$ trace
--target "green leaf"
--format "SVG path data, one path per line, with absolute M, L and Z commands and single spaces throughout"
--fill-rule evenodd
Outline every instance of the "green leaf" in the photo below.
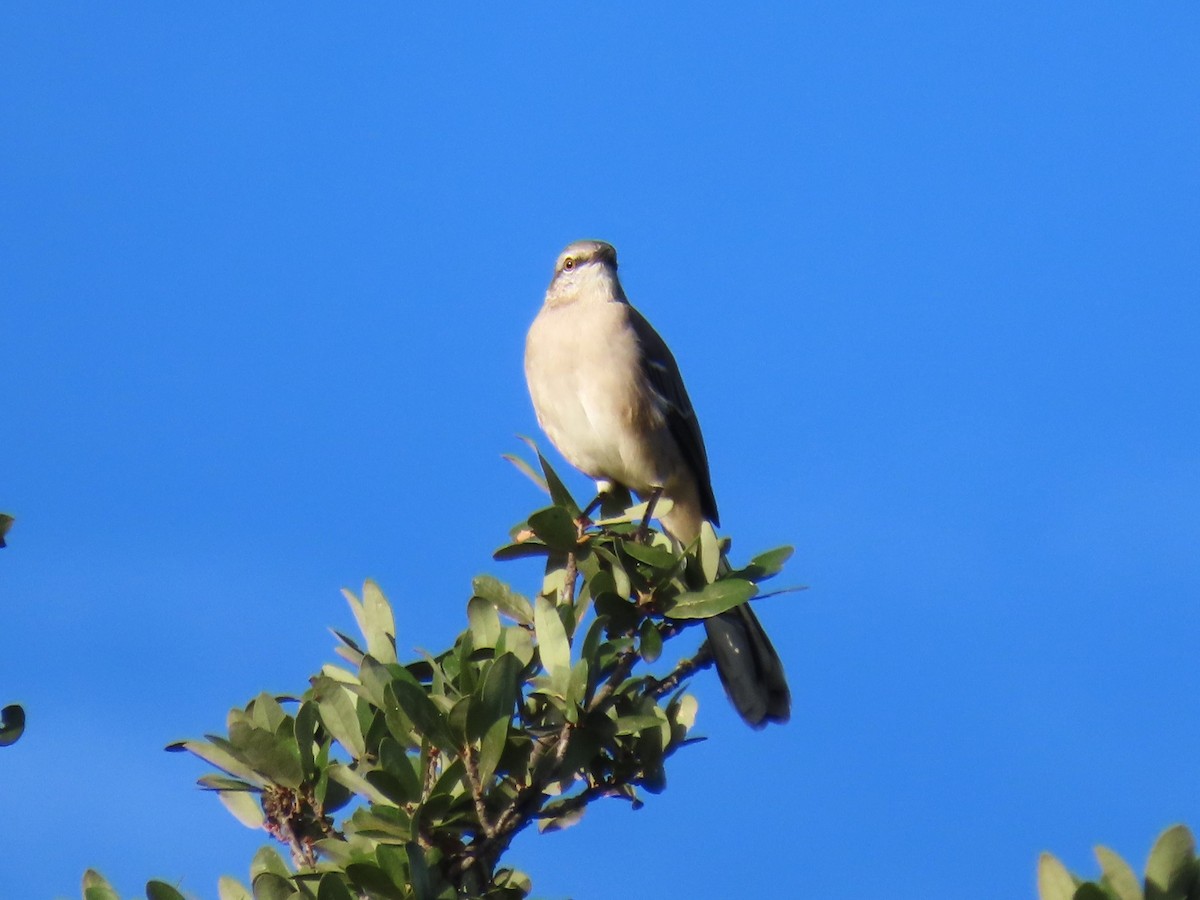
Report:
M 316 733 L 320 723 L 319 710 L 318 704 L 310 700 L 305 700 L 297 712 L 293 725 L 293 730 L 297 745 L 302 769 L 306 777 L 312 776 L 316 769 L 314 746 L 316 739 Z
M 583 706 L 587 694 L 589 681 L 589 665 L 587 660 L 581 658 L 572 666 L 569 680 L 564 699 L 568 702 L 567 715 L 568 721 L 577 722 L 577 710 Z
M 277 851 L 272 846 L 264 846 L 257 851 L 251 862 L 250 871 L 252 880 L 262 873 L 272 873 L 286 879 L 290 874 L 287 866 Z
M 354 811 L 349 820 L 348 832 L 375 840 L 383 841 L 408 840 L 412 834 L 412 818 L 404 809 L 377 804 L 368 807 L 360 807 Z
M 373 803 L 393 806 L 393 802 L 385 793 L 373 785 L 358 771 L 342 764 L 334 762 L 330 764 L 327 770 L 330 779 L 347 788 L 354 793 L 367 799 Z
M 363 657 L 359 672 L 359 678 L 363 691 L 358 692 L 358 696 L 363 697 L 371 706 L 382 707 L 384 703 L 385 691 L 387 686 L 392 680 L 397 664 L 386 666 L 368 655 Z
M 347 887 L 344 874 L 335 872 L 328 872 L 321 876 L 317 892 L 317 900 L 356 900 L 355 894 Z
M 456 746 L 445 714 L 433 701 L 423 686 L 405 670 L 403 675 L 399 675 L 388 688 L 389 700 L 395 702 L 413 724 L 416 731 L 431 741 L 442 750 L 447 751 L 455 750 Z
M 319 675 L 312 679 L 313 692 L 316 698 L 321 720 L 326 730 L 355 758 L 361 758 L 365 752 L 365 742 L 358 716 L 356 698 L 345 686 L 326 675 Z
M 0 549 L 6 546 L 5 538 L 12 524 L 15 520 L 11 515 L 5 514 L 0 514 Z
M 7 746 L 12 744 L 21 737 L 25 728 L 26 718 L 24 710 L 20 705 L 12 704 L 0 709 L 0 746 Z
M 532 891 L 532 883 L 530 879 L 525 873 L 510 868 L 503 868 L 496 871 L 494 882 L 499 888 L 517 891 L 521 897 L 527 896 Z
M 236 754 L 229 742 L 215 735 L 207 735 L 206 741 L 188 740 L 173 743 L 164 748 L 169 752 L 178 752 L 187 751 L 234 777 L 260 787 L 266 787 L 267 780 Z
M 502 635 L 496 646 L 497 656 L 509 651 L 519 658 L 524 666 L 528 666 L 532 662 L 534 654 L 532 633 L 528 629 L 518 626 L 506 626 L 503 630 Z
M 240 721 L 231 722 L 229 738 L 238 755 L 251 765 L 255 771 L 275 783 L 292 788 L 298 788 L 303 780 L 303 773 L 300 763 L 299 754 L 294 745 L 290 746 L 283 738 L 271 732 Z
M 1107 847 L 1096 846 L 1094 852 L 1101 866 L 1102 876 L 1101 883 L 1120 900 L 1143 900 L 1141 881 L 1123 858 Z
M 522 440 L 534 451 L 544 474 L 548 490 L 554 503 L 565 508 L 572 517 L 577 517 L 581 514 L 581 510 L 559 477 L 538 449 L 535 443 L 529 438 L 521 436 Z
M 258 794 L 240 791 L 221 790 L 217 792 L 220 800 L 234 817 L 245 826 L 252 829 L 263 828 L 265 818 Z
M 664 613 L 667 617 L 675 619 L 699 619 L 712 617 L 735 607 L 745 602 L 755 595 L 757 588 L 753 583 L 735 578 L 727 578 L 707 585 L 700 590 L 683 593 L 664 605 Z
M 222 790 L 260 793 L 261 789 L 240 780 L 221 775 L 207 774 L 197 779 L 197 783 L 204 789 L 215 791 Z
M 252 878 L 253 893 L 255 900 L 293 900 L 293 898 L 301 896 L 293 887 L 289 878 L 270 872 L 264 872 Z
M 542 833 L 549 833 L 566 829 L 578 823 L 582 818 L 587 806 L 575 806 L 570 803 L 570 798 L 565 798 L 547 803 L 537 823 L 538 831 Z
M 1037 880 L 1040 900 L 1073 900 L 1077 884 L 1068 871 L 1058 859 L 1048 852 L 1043 852 L 1039 858 Z
M 369 579 L 364 582 L 362 596 L 362 604 L 365 626 L 363 633 L 366 639 L 368 654 L 380 662 L 385 664 L 397 662 L 395 647 L 396 626 L 392 609 L 376 582 Z
M 82 893 L 85 900 L 120 900 L 119 896 L 106 879 L 96 870 L 89 869 L 84 872 L 82 880 Z
M 1165 830 L 1154 843 L 1146 867 L 1146 900 L 1173 900 L 1185 897 L 1193 877 L 1191 864 L 1195 857 L 1195 841 L 1190 831 L 1184 825 L 1177 825 Z
M 535 629 L 541 662 L 560 691 L 564 693 L 570 676 L 570 648 L 564 627 L 555 607 L 545 597 L 539 596 L 535 600 L 534 611 Z
M 678 561 L 678 557 L 670 551 L 664 548 L 656 546 L 641 544 L 635 541 L 627 541 L 623 543 L 622 548 L 627 555 L 640 562 L 646 563 L 657 570 L 668 570 L 673 568 Z
M 711 523 L 706 521 L 701 524 L 699 547 L 699 554 L 705 582 L 710 584 L 716 580 L 719 571 L 722 557 L 719 540 Z
M 434 896 L 429 868 L 423 851 L 419 844 L 414 841 L 407 844 L 405 849 L 408 857 L 411 883 L 416 900 L 434 900 Z
M 501 630 L 501 625 L 496 606 L 490 602 L 480 597 L 472 597 L 468 602 L 467 611 L 469 625 L 475 648 L 494 647 L 500 636 Z
M 502 454 L 502 458 L 506 460 L 516 467 L 521 473 L 526 475 L 534 484 L 549 495 L 549 489 L 544 478 L 533 470 L 531 466 L 524 460 L 514 454 Z
M 496 659 L 488 669 L 476 692 L 477 702 L 471 707 L 467 724 L 467 738 L 472 741 L 481 739 L 497 721 L 507 723 L 511 720 L 519 690 L 519 676 L 524 666 L 513 653 L 504 653 Z
M 183 894 L 179 892 L 176 888 L 164 882 L 156 880 L 150 880 L 146 886 L 146 894 L 147 900 L 186 900 Z
M 661 721 L 657 716 L 650 714 L 641 715 L 636 713 L 635 715 L 619 716 L 616 722 L 616 734 L 621 735 L 637 734 L 648 729 L 660 727 Z
M 396 886 L 383 870 L 373 863 L 357 862 L 346 866 L 346 873 L 356 888 L 361 888 L 367 892 L 363 896 L 388 898 L 388 900 L 403 900 L 408 894 Z
M 537 540 L 531 538 L 527 540 L 502 546 L 493 552 L 493 559 L 497 561 L 504 561 L 548 555 L 552 551 L 545 544 Z
M 528 520 L 529 526 L 536 536 L 552 549 L 567 553 L 576 550 L 579 544 L 577 527 L 572 514 L 560 506 L 551 506 L 538 511 L 531 515 Z
M 488 575 L 480 575 L 473 579 L 472 585 L 474 596 L 490 602 L 497 610 L 522 625 L 533 625 L 533 607 L 526 597 L 515 591 L 495 577 Z
M 219 877 L 218 884 L 218 894 L 219 900 L 253 900 L 253 896 L 249 889 L 231 876 L 226 875 Z
M 254 723 L 259 727 L 271 732 L 277 731 L 281 723 L 287 718 L 287 714 L 277 700 L 269 694 L 262 692 L 248 705 L 248 710 Z
M 794 548 L 785 545 L 755 556 L 745 568 L 735 573 L 740 577 L 757 582 L 765 580 L 779 573 L 794 553 Z
M 410 880 L 410 866 L 407 853 L 404 848 L 391 844 L 380 844 L 375 851 L 375 857 L 380 867 L 393 883 L 398 886 L 406 886 Z
M 421 782 L 414 765 L 416 761 L 413 755 L 408 754 L 400 743 L 390 737 L 386 737 L 381 740 L 379 747 L 379 762 L 382 768 L 399 782 L 405 797 L 415 799 L 420 796 Z
M 663 645 L 662 636 L 656 624 L 651 619 L 645 619 L 639 629 L 640 644 L 639 650 L 644 662 L 653 663 L 660 657 Z

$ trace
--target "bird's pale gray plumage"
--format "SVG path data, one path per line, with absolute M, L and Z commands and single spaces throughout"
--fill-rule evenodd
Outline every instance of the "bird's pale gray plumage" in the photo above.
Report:
M 614 482 L 647 497 L 659 491 L 672 505 L 660 518 L 665 530 L 684 545 L 694 541 L 704 520 L 717 524 L 718 515 L 702 433 L 673 354 L 647 320 L 629 304 L 618 279 L 616 250 L 602 241 L 578 241 L 560 254 L 542 307 L 526 338 L 525 373 L 539 424 L 567 460 L 603 487 Z M 705 622 L 719 675 L 736 709 L 751 726 L 788 721 L 790 696 L 779 657 L 754 613 L 746 604 Z

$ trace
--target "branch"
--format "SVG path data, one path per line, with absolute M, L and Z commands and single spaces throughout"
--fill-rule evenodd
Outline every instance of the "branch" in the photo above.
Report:
M 710 667 L 714 664 L 714 658 L 709 645 L 706 641 L 694 657 L 680 661 L 668 675 L 646 691 L 647 695 L 657 700 L 676 690 L 680 683 L 698 671 Z

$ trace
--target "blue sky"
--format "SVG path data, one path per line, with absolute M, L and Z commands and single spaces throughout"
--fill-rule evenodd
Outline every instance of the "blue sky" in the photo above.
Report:
M 10 3 L 0 14 L 0 419 L 5 433 L 0 506 L 18 519 L 0 563 L 0 702 L 27 706 L 28 733 L 0 755 L 0 893 L 9 898 L 75 896 L 83 869 L 98 866 L 129 896 L 153 876 L 213 898 L 218 874 L 243 875 L 259 840 L 192 784 L 202 765 L 161 750 L 168 741 L 221 728 L 226 710 L 261 691 L 295 692 L 332 652 L 326 626 L 352 627 L 338 590 L 375 577 L 397 606 L 401 648 L 443 648 L 464 625 L 471 576 L 488 571 L 532 592 L 531 570 L 492 563 L 489 553 L 541 498 L 499 457 L 537 430 L 521 372 L 523 341 L 561 247 L 584 236 L 616 244 L 628 293 L 674 347 L 705 431 L 717 498 L 737 555 L 794 543 L 791 577 L 812 589 L 760 605 L 795 691 L 793 723 L 755 734 L 736 721 L 711 673 L 695 682 L 706 742 L 674 758 L 668 791 L 635 814 L 623 805 L 596 808 L 567 833 L 521 839 L 512 854 L 543 897 L 1031 897 L 1036 855 L 1044 848 L 1091 872 L 1090 845 L 1108 843 L 1140 866 L 1155 834 L 1177 820 L 1200 826 L 1195 688 L 1200 620 L 1200 273 L 1200 7 L 1168 4 L 1064 4 L 1041 10 L 943 3 L 807 8 L 800 4 L 531 4 L 436 10 L 220 5 Z

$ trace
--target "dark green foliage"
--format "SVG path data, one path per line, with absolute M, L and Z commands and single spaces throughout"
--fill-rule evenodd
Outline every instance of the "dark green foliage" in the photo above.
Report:
M 1101 867 L 1101 878 L 1097 881 L 1086 881 L 1070 873 L 1053 854 L 1043 853 L 1038 865 L 1038 886 L 1041 900 L 1200 900 L 1200 861 L 1196 857 L 1194 837 L 1184 825 L 1176 825 L 1163 832 L 1156 841 L 1149 855 L 1144 880 L 1139 880 L 1129 865 L 1117 854 L 1105 847 L 1095 847 L 1095 853 Z
M 25 712 L 21 706 L 13 704 L 0 709 L 0 747 L 10 745 L 20 738 L 24 731 L 25 725 Z M 12 516 L 5 514 L 0 514 L 0 549 L 6 546 L 5 537 L 14 520 Z
M 23 734 L 25 726 L 25 714 L 23 709 L 20 705 L 12 704 L 0 709 L 0 747 L 12 744 Z
M 448 651 L 403 662 L 397 655 L 394 611 L 374 582 L 365 583 L 360 597 L 344 591 L 362 639 L 335 633 L 344 665 L 325 665 L 297 699 L 261 694 L 228 716 L 227 733 L 173 744 L 167 749 L 192 752 L 221 771 L 200 778 L 244 825 L 262 828 L 287 848 L 287 859 L 265 846 L 251 867 L 249 888 L 222 878 L 221 900 L 292 898 L 522 898 L 531 890 L 528 877 L 500 863 L 514 836 L 534 823 L 542 831 L 575 824 L 591 802 L 612 796 L 637 806 L 666 786 L 665 761 L 689 742 L 698 704 L 685 690 L 685 679 L 711 662 L 705 649 L 689 660 L 670 657 L 670 642 L 686 628 L 748 600 L 791 554 L 788 547 L 761 555 L 740 571 L 718 573 L 722 545 L 710 530 L 686 553 L 656 531 L 641 528 L 641 508 L 614 508 L 629 497 L 607 500 L 599 524 L 579 520 L 580 507 L 539 454 L 542 475 L 518 460 L 517 466 L 550 493 L 553 505 L 536 511 L 516 527 L 497 559 L 539 556 L 546 562 L 539 591 L 527 597 L 490 575 L 475 577 L 465 604 L 467 626 Z M 154 882 L 152 898 L 176 896 L 168 886 Z M 86 891 L 111 891 L 97 875 Z

